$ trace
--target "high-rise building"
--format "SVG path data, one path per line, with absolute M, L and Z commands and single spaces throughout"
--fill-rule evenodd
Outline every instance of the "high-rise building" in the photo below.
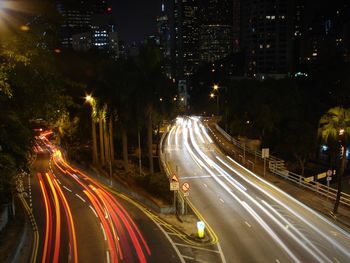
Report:
M 175 66 L 176 78 L 179 79 L 184 79 L 190 77 L 195 72 L 199 65 L 200 58 L 199 53 L 199 23 L 198 18 L 199 12 L 198 0 L 175 0 L 173 8 L 173 27 L 172 31 L 173 47 L 173 53 Z
M 240 51 L 240 44 L 241 36 L 240 38 L 241 32 L 241 3 L 240 5 L 241 0 L 233 0 L 232 3 L 232 20 L 233 18 L 232 25 L 232 38 L 233 36 L 232 42 L 233 40 L 232 46 L 233 52 L 236 53 Z
M 170 27 L 169 14 L 167 8 L 167 7 L 164 2 L 161 5 L 161 12 L 159 16 L 157 18 L 157 34 L 159 42 L 159 46 L 163 54 L 165 62 L 165 71 L 168 77 L 172 77 L 171 60 L 171 34 Z
M 106 0 L 82 0 L 74 2 L 58 1 L 57 6 L 58 10 L 62 17 L 63 21 L 61 25 L 61 43 L 63 48 L 71 48 L 78 51 L 86 51 L 92 49 L 104 50 L 113 54 L 113 56 L 117 56 L 119 51 L 114 49 L 118 46 L 118 40 L 114 24 L 113 26 L 111 15 L 112 11 L 111 7 L 108 7 Z
M 200 31 L 200 57 L 202 62 L 214 62 L 228 56 L 232 53 L 233 43 L 232 27 L 233 23 L 233 10 L 232 1 L 228 0 L 208 0 L 203 2 L 202 0 L 200 22 L 201 20 Z
M 328 60 L 340 59 L 346 62 L 350 61 L 349 39 L 350 31 L 350 20 L 349 16 L 350 8 L 350 4 L 346 1 L 339 0 L 341 1 L 336 1 L 331 5 L 323 1 L 316 6 L 310 1 L 305 1 L 304 31 L 301 31 L 300 55 L 299 59 L 301 64 L 309 68 L 314 65 L 323 62 L 328 63 Z
M 277 77 L 284 76 L 292 70 L 293 32 L 293 1 L 287 0 L 274 0 L 276 1 L 264 0 L 259 1 L 253 0 L 240 1 L 241 9 L 241 46 L 246 54 L 245 71 L 248 76 L 255 76 L 263 78 L 267 76 Z

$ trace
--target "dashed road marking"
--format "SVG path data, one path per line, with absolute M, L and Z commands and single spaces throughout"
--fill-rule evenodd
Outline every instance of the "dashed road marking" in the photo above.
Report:
M 245 223 L 250 229 L 251 227 L 251 226 L 246 220 Z
M 85 199 L 83 199 L 80 195 L 76 194 L 75 194 L 77 197 L 85 203 L 86 202 Z
M 225 203 L 225 201 L 221 198 L 218 199 L 223 203 Z
M 207 188 L 208 187 L 207 184 L 204 183 L 203 185 Z
M 71 190 L 65 186 L 63 186 L 63 188 L 70 192 L 72 192 L 72 190 Z
M 89 206 L 90 208 L 93 212 L 98 219 L 98 216 L 96 212 L 92 206 L 90 204 Z
M 107 263 L 110 263 L 110 260 L 109 251 L 106 251 Z
M 105 231 L 101 222 L 100 224 L 104 237 L 105 242 L 107 239 Z

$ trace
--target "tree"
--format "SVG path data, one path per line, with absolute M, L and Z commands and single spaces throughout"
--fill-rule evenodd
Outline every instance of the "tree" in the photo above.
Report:
M 342 178 L 345 170 L 346 164 L 346 158 L 345 149 L 349 142 L 350 134 L 350 109 L 346 109 L 342 107 L 335 107 L 328 110 L 320 119 L 318 133 L 320 138 L 328 144 L 339 143 L 340 151 L 340 160 L 338 172 L 338 186 L 336 200 L 334 206 L 333 213 L 336 214 L 339 206 L 342 188 Z

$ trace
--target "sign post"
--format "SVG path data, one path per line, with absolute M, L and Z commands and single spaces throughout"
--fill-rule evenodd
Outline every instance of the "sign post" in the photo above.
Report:
M 326 172 L 327 176 L 327 201 L 329 198 L 329 192 L 330 182 L 332 179 L 333 171 L 331 170 L 329 170 Z
M 176 213 L 176 193 L 179 189 L 179 182 L 177 177 L 174 173 L 170 181 L 170 191 L 173 191 L 174 192 L 174 196 L 173 201 L 174 210 Z
M 189 195 L 190 184 L 188 182 L 184 182 L 182 185 L 182 190 L 184 195 L 185 203 L 185 216 L 187 213 L 187 198 Z
M 269 158 L 269 148 L 263 148 L 262 151 L 262 157 L 264 160 L 264 170 L 263 177 L 265 177 L 266 171 L 266 158 Z

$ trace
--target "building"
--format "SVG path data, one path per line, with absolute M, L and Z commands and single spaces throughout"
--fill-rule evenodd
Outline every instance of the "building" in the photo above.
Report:
M 165 62 L 165 71 L 166 75 L 170 78 L 173 76 L 171 64 L 171 34 L 170 27 L 169 14 L 167 9 L 166 8 L 165 3 L 161 3 L 161 12 L 159 16 L 157 18 L 157 30 L 158 44 L 160 48 L 164 58 Z
M 232 47 L 233 53 L 236 53 L 240 51 L 241 30 L 241 6 L 240 1 L 242 0 L 233 0 L 232 3 L 232 20 L 233 18 L 232 25 L 232 38 L 233 36 L 232 42 L 233 40 Z
M 277 78 L 285 76 L 292 70 L 293 60 L 293 6 L 293 1 L 287 0 L 274 0 L 276 1 L 264 0 L 259 1 L 253 0 L 240 1 L 241 19 L 241 47 L 245 53 L 245 75 L 252 77 L 259 77 L 263 79 L 268 76 Z
M 208 0 L 202 2 L 201 9 L 200 24 L 200 56 L 201 62 L 207 63 L 210 62 L 214 62 L 224 58 L 230 55 L 233 51 L 233 2 L 229 0 Z
M 331 5 L 326 2 L 321 2 L 316 6 L 310 1 L 305 0 L 304 17 L 304 27 L 300 34 L 301 34 L 299 59 L 300 63 L 304 68 L 309 69 L 316 64 L 323 63 L 327 64 L 331 60 L 341 60 L 345 62 L 350 62 L 350 52 L 349 48 L 350 44 L 350 19 L 349 15 L 350 9 L 350 4 L 346 1 L 336 1 Z
M 61 30 L 61 44 L 63 48 L 72 48 L 73 35 L 78 34 L 89 31 L 91 26 L 91 17 L 93 13 L 91 9 L 87 8 L 85 5 L 77 6 L 76 5 L 72 6 L 68 6 L 63 4 L 59 2 L 57 5 L 57 8 L 62 17 Z
M 118 57 L 119 53 L 118 46 L 118 39 L 114 24 L 112 22 L 112 8 L 107 6 L 107 0 L 80 0 L 82 1 L 71 2 L 68 4 L 60 0 L 57 4 L 57 8 L 62 17 L 61 32 L 61 42 L 62 48 L 72 49 L 78 51 L 86 51 L 93 49 L 102 50 L 111 53 L 114 57 Z
M 174 2 L 173 11 L 172 33 L 173 49 L 173 60 L 175 68 L 175 75 L 176 79 L 183 80 L 190 77 L 195 72 L 198 67 L 200 62 L 199 47 L 199 22 L 198 18 L 199 14 L 199 6 L 197 0 L 179 0 Z

